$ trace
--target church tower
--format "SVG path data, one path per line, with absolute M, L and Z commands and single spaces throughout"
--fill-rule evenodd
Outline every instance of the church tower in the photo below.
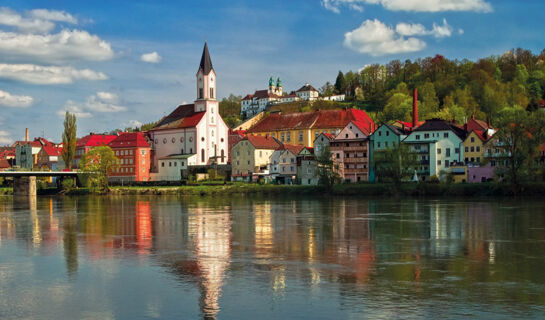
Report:
M 206 41 L 205 43 L 200 63 L 198 71 L 196 75 L 197 81 L 197 98 L 195 102 L 195 112 L 199 112 L 206 111 L 207 101 L 216 101 L 216 75 L 214 70 L 212 64 L 208 48 Z

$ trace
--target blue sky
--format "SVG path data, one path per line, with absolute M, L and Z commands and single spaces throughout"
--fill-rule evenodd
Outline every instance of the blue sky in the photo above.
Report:
M 521 47 L 538 53 L 545 48 L 544 28 L 545 2 L 541 0 L 369 0 L 185 1 L 0 1 L 0 146 L 22 138 L 26 127 L 31 128 L 31 137 L 43 136 L 60 142 L 64 109 L 78 114 L 78 136 L 158 120 L 181 102 L 192 102 L 195 98 L 195 77 L 204 41 L 207 40 L 218 79 L 218 96 L 241 95 L 265 88 L 270 75 L 283 79 L 284 90 L 295 90 L 307 82 L 317 87 L 334 80 L 338 71 L 357 70 L 368 64 L 425 57 L 439 53 L 449 58 L 472 59 L 500 54 L 512 48 Z

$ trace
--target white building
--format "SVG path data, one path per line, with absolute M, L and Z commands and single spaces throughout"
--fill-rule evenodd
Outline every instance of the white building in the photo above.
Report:
M 167 163 L 171 158 L 171 164 L 176 163 L 176 167 L 180 168 L 182 159 L 187 159 L 182 167 L 218 164 L 226 164 L 228 160 L 228 128 L 219 114 L 219 104 L 216 98 L 216 75 L 212 65 L 207 45 L 205 44 L 199 68 L 196 77 L 196 86 L 197 100 L 192 104 L 180 105 L 171 113 L 160 120 L 154 128 L 150 130 L 149 134 L 151 141 L 153 161 L 151 171 L 158 178 L 162 176 L 172 176 L 171 167 L 164 167 L 158 162 Z M 164 172 L 165 168 L 169 168 L 168 172 Z
M 306 83 L 306 84 L 296 91 L 296 95 L 302 100 L 309 100 L 309 101 L 318 99 L 319 95 L 319 92 L 313 87 L 310 84 Z

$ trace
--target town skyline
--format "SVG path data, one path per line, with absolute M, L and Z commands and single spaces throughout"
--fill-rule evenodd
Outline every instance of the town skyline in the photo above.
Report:
M 227 5 L 223 3 L 185 4 L 165 3 L 159 6 L 149 2 L 121 2 L 108 6 L 107 12 L 99 8 L 107 6 L 60 2 L 21 1 L 15 4 L 0 2 L 0 33 L 6 45 L 0 46 L 1 118 L 0 145 L 23 139 L 25 127 L 31 127 L 31 137 L 43 136 L 54 141 L 60 141 L 64 111 L 74 112 L 78 117 L 78 137 L 92 131 L 101 132 L 158 120 L 179 104 L 193 102 L 196 97 L 194 78 L 203 41 L 208 41 L 218 75 L 218 99 L 232 94 L 240 95 L 265 87 L 270 76 L 281 77 L 286 91 L 294 90 L 308 82 L 318 88 L 328 81 L 333 82 L 337 71 L 357 70 L 368 64 L 383 63 L 393 59 L 415 59 L 440 53 L 449 58 L 472 59 L 500 54 L 512 48 L 523 47 L 538 53 L 542 48 L 538 26 L 540 7 L 539 1 L 528 1 L 522 9 L 507 1 L 462 1 L 463 5 L 452 6 L 452 1 L 433 1 L 433 11 L 424 4 L 416 4 L 412 7 L 396 7 L 397 0 L 387 5 L 375 5 L 368 1 L 329 0 L 310 2 L 297 1 L 290 4 L 294 10 L 286 10 L 287 2 L 269 4 L 242 2 Z M 32 40 L 28 46 L 20 45 L 23 38 Z M 497 22 L 499 15 L 503 18 L 501 27 Z

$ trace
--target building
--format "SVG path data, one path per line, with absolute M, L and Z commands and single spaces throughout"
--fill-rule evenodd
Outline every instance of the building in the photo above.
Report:
M 334 140 L 335 136 L 329 133 L 324 132 L 320 134 L 315 138 L 313 142 L 314 148 L 314 153 L 317 158 L 319 158 L 322 154 L 322 152 L 326 151 L 330 146 L 331 142 Z
M 37 167 L 40 169 L 51 170 L 56 171 L 64 169 L 64 162 L 62 158 L 62 150 L 63 150 L 62 146 L 48 145 L 44 145 L 38 153 L 37 158 Z
M 374 162 L 373 158 L 376 152 L 384 151 L 388 148 L 392 148 L 400 145 L 401 141 L 403 141 L 411 131 L 409 129 L 398 127 L 394 125 L 388 124 L 383 124 L 375 130 L 373 134 L 369 138 L 369 152 L 370 156 L 369 181 L 374 182 L 376 181 L 376 176 Z
M 300 98 L 301 100 L 305 100 L 310 101 L 318 99 L 319 95 L 319 92 L 312 86 L 308 83 L 305 84 L 305 85 L 300 88 L 295 92 L 296 96 Z
M 0 147 L 0 160 L 5 160 L 9 163 L 10 167 L 15 165 L 15 147 Z
M 114 181 L 150 181 L 151 148 L 143 132 L 131 132 L 129 133 L 121 133 L 108 144 L 113 151 L 115 155 L 119 160 L 119 167 L 109 173 L 109 180 Z
M 464 160 L 466 164 L 477 165 L 484 161 L 485 145 L 488 140 L 494 135 L 496 131 L 490 124 L 480 120 L 476 120 L 474 116 L 463 126 L 466 133 L 466 137 L 464 140 Z
M 319 177 L 317 169 L 318 167 L 313 148 L 305 147 L 299 152 L 297 159 L 297 179 L 301 185 L 317 185 L 319 181 Z
M 219 113 L 219 106 L 216 96 L 217 90 L 216 75 L 212 65 L 207 44 L 205 43 L 199 67 L 196 76 L 196 90 L 197 98 L 193 104 L 180 105 L 168 115 L 159 120 L 156 126 L 148 133 L 152 143 L 152 163 L 151 172 L 155 174 L 159 173 L 159 161 L 181 162 L 180 158 L 187 159 L 186 166 L 208 166 L 214 164 L 225 165 L 228 161 L 228 128 Z
M 232 180 L 255 180 L 261 175 L 269 175 L 269 169 L 270 159 L 274 151 L 282 147 L 282 145 L 279 141 L 272 137 L 265 137 L 252 135 L 248 135 L 233 146 L 231 155 L 232 159 L 231 165 L 232 169 Z
M 366 124 L 356 121 L 350 121 L 340 132 L 331 143 L 330 149 L 334 160 L 338 166 L 341 177 L 345 182 L 361 182 L 369 180 L 369 140 L 370 130 L 367 129 Z
M 267 136 L 271 136 L 279 140 L 283 143 L 313 147 L 314 140 L 322 133 L 328 133 L 334 135 L 340 132 L 349 122 L 353 121 L 357 122 L 368 132 L 372 132 L 375 124 L 371 118 L 361 109 L 345 109 L 319 110 L 311 112 L 284 114 L 280 113 L 271 114 L 260 121 L 247 131 L 248 134 Z
M 47 140 L 43 138 L 36 138 L 32 141 L 18 141 L 14 143 L 16 145 L 15 149 L 15 153 L 16 165 L 20 168 L 27 169 L 31 169 L 37 166 L 38 162 L 38 154 L 43 146 L 54 146 L 54 144 Z
M 242 140 L 245 136 L 244 131 L 242 130 L 234 130 L 230 128 L 228 130 L 228 153 L 227 151 L 228 159 L 228 163 L 231 163 L 232 149 L 235 144 Z
M 76 141 L 76 149 L 72 167 L 78 168 L 82 156 L 87 153 L 94 148 L 100 146 L 106 146 L 118 136 L 116 135 L 110 135 L 90 133 L 90 134 L 81 138 Z
M 271 179 L 277 183 L 284 184 L 295 184 L 297 181 L 297 161 L 299 154 L 304 147 L 300 145 L 291 145 L 283 144 L 281 148 L 277 149 L 270 157 L 270 173 Z
M 403 142 L 409 145 L 410 150 L 416 153 L 417 157 L 421 164 L 417 173 L 422 180 L 427 180 L 432 177 L 443 178 L 445 173 L 450 172 L 450 168 L 453 163 L 458 163 L 463 161 L 463 141 L 465 134 L 463 129 L 449 122 L 438 119 L 431 119 L 412 131 Z

